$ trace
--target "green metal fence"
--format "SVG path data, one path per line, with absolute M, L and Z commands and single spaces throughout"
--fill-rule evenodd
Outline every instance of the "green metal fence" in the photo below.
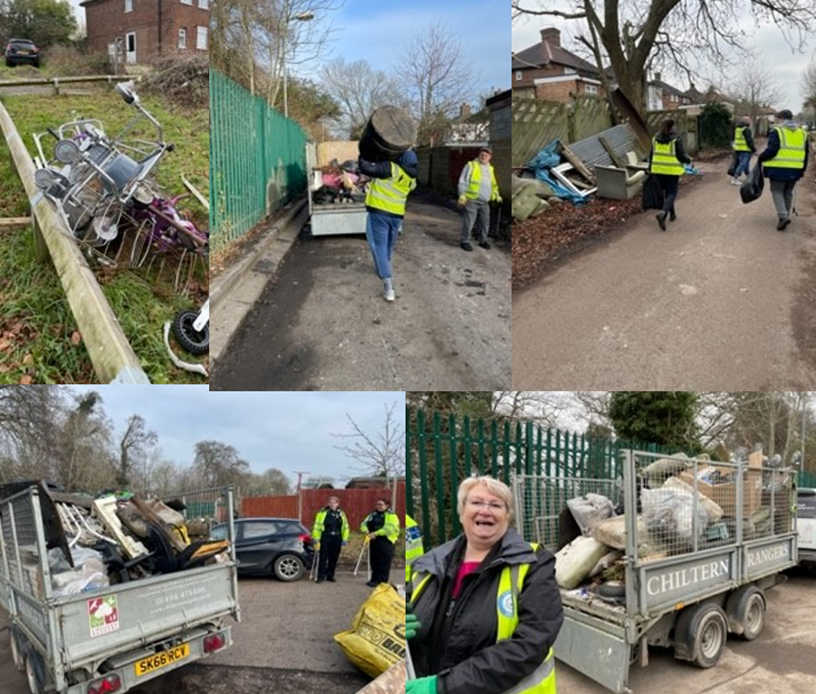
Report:
M 806 470 L 801 470 L 798 475 L 797 486 L 805 488 L 816 488 L 816 473 L 811 472 Z
M 619 451 L 628 447 L 658 453 L 676 452 L 658 446 L 590 437 L 555 429 L 544 429 L 532 423 L 487 421 L 406 408 L 406 434 L 407 478 L 406 497 L 408 513 L 422 526 L 426 546 L 436 546 L 459 534 L 461 530 L 456 507 L 456 492 L 462 480 L 475 473 L 492 476 L 508 484 L 512 473 L 602 479 L 616 479 L 622 476 Z
M 210 150 L 210 183 L 211 199 L 210 220 L 211 245 L 216 253 L 231 242 L 239 238 L 264 218 L 305 190 L 306 184 L 305 144 L 307 136 L 298 124 L 286 118 L 270 107 L 264 99 L 251 94 L 239 84 L 215 70 L 210 69 L 210 107 L 211 127 Z

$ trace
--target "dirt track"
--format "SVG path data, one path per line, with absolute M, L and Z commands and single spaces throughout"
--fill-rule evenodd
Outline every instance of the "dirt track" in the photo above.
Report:
M 375 275 L 369 250 L 363 237 L 324 237 L 298 240 L 217 363 L 211 379 L 213 390 L 347 390 L 401 388 L 409 391 L 429 387 L 452 390 L 499 389 L 510 382 L 510 256 L 502 247 L 465 253 L 458 245 L 461 216 L 443 207 L 411 200 L 393 261 L 397 301 L 387 304 L 381 297 L 382 284 Z
M 630 219 L 625 228 L 570 259 L 527 290 L 513 293 L 513 389 L 651 389 L 660 388 L 748 390 L 779 388 L 801 389 L 816 382 L 816 284 L 816 187 L 813 167 L 797 188 L 796 206 L 800 212 L 785 233 L 776 232 L 776 216 L 768 189 L 758 201 L 743 206 L 736 186 L 729 185 L 721 163 L 700 165 L 706 177 L 680 194 L 677 204 L 678 220 L 661 233 L 651 212 Z

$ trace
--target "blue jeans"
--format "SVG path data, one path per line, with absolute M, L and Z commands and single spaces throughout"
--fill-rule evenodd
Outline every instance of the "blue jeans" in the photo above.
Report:
M 751 152 L 747 151 L 737 152 L 738 158 L 737 165 L 734 172 L 734 178 L 738 178 L 743 172 L 748 176 L 749 171 Z
M 367 217 L 366 236 L 371 250 L 375 265 L 375 269 L 380 279 L 392 278 L 391 261 L 391 256 L 402 226 L 402 218 L 396 217 L 386 214 L 369 210 Z

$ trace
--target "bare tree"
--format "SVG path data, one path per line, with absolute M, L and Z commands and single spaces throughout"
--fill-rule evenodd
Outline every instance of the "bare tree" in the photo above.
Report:
M 385 404 L 385 420 L 381 430 L 376 433 L 367 432 L 347 413 L 347 418 L 352 431 L 346 434 L 331 433 L 334 437 L 351 441 L 350 445 L 334 446 L 347 456 L 361 464 L 364 471 L 373 476 L 382 476 L 391 477 L 405 475 L 405 441 L 404 424 L 396 413 L 397 403 Z
M 400 67 L 397 71 L 398 76 L 411 96 L 414 111 L 419 123 L 419 143 L 427 143 L 440 136 L 449 126 L 450 119 L 462 103 L 471 101 L 474 78 L 472 67 L 465 60 L 459 40 L 440 23 L 430 23 L 412 36 L 400 59 Z
M 816 124 L 816 63 L 810 63 L 802 77 L 801 86 L 801 91 L 803 98 L 803 108 L 810 113 L 811 122 Z
M 541 426 L 550 427 L 559 426 L 570 407 L 569 393 L 556 391 L 497 391 L 495 394 L 493 408 L 495 416 L 516 421 L 532 421 Z
M 373 111 L 380 106 L 389 105 L 408 107 L 398 81 L 381 70 L 375 70 L 364 60 L 347 63 L 344 58 L 339 58 L 321 67 L 320 73 L 321 85 L 324 91 L 340 105 L 342 113 L 340 125 L 349 131 L 351 139 L 358 139 L 364 126 Z
M 732 83 L 737 86 L 732 90 L 732 96 L 736 97 L 739 108 L 754 119 L 764 107 L 775 105 L 777 109 L 781 107 L 780 100 L 784 97 L 784 92 L 771 74 L 766 64 L 762 63 L 753 52 L 745 60 L 741 61 Z
M 745 51 L 746 36 L 739 23 L 744 17 L 752 16 L 757 24 L 771 22 L 777 25 L 791 46 L 800 50 L 804 47 L 811 27 L 816 19 L 816 5 L 810 0 L 603 0 L 565 0 L 555 3 L 551 0 L 511 0 L 513 22 L 532 17 L 552 17 L 580 21 L 591 27 L 598 37 L 622 91 L 637 109 L 644 110 L 645 80 L 652 62 L 657 57 L 688 73 L 694 72 L 688 56 L 722 65 L 725 61 L 727 48 Z M 591 40 L 583 39 L 587 46 L 592 46 Z
M 233 446 L 215 441 L 203 441 L 195 444 L 195 456 L 193 464 L 193 468 L 199 479 L 199 483 L 209 487 L 240 483 L 249 471 L 249 463 L 239 457 L 238 452 Z
M 139 459 L 143 459 L 147 456 L 149 449 L 157 443 L 158 438 L 155 432 L 148 430 L 144 418 L 135 414 L 129 417 L 126 424 L 126 429 L 119 442 L 119 468 L 117 474 L 117 484 L 123 487 L 128 486 L 131 482 L 131 473 L 134 465 Z

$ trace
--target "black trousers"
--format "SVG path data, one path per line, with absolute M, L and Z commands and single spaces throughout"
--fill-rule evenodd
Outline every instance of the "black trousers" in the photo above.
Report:
M 394 553 L 394 544 L 389 541 L 386 537 L 378 536 L 373 539 L 370 543 L 370 553 L 371 569 L 372 573 L 371 580 L 376 583 L 388 583 L 390 578 L 390 569 Z
M 674 205 L 678 192 L 679 176 L 674 176 L 661 174 L 657 174 L 656 176 L 664 195 L 664 203 L 662 211 L 666 214 L 675 212 Z
M 318 577 L 323 579 L 334 578 L 335 569 L 340 554 L 342 543 L 340 534 L 332 534 L 324 533 L 321 538 L 320 545 L 320 551 L 318 569 Z

